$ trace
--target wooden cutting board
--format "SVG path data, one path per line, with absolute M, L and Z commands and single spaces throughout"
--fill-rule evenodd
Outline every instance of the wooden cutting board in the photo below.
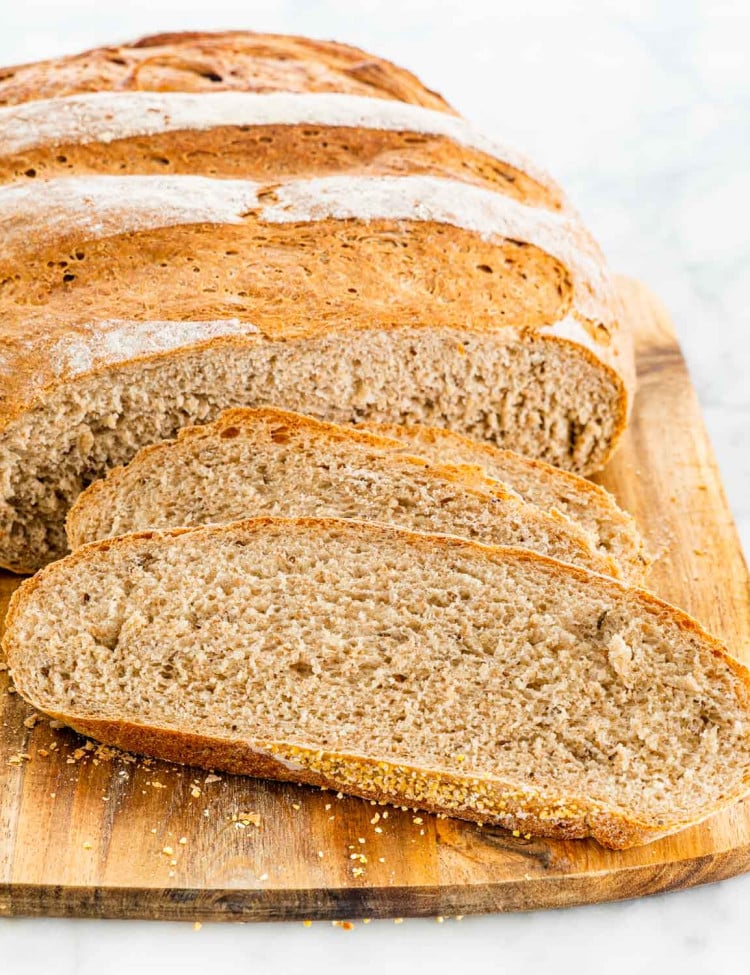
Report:
M 616 854 L 587 841 L 523 840 L 504 831 L 395 809 L 308 788 L 223 776 L 102 752 L 66 729 L 54 729 L 8 690 L 7 673 L 0 673 L 0 914 L 243 920 L 396 917 L 530 909 L 632 897 L 726 878 L 750 868 L 750 802 L 741 803 L 697 827 L 639 849 Z M 656 592 L 690 611 L 744 659 L 750 661 L 750 590 L 747 571 L 694 393 L 672 327 L 664 310 L 643 285 L 624 280 L 621 287 L 636 340 L 640 387 L 630 432 L 601 480 L 637 518 L 657 559 L 651 581 Z M 2 611 L 18 580 L 1 574 Z

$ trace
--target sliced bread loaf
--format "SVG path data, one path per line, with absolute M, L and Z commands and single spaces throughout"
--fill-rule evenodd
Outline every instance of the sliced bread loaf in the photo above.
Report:
M 267 408 L 227 410 L 215 423 L 181 430 L 177 440 L 143 448 L 127 467 L 116 468 L 105 479 L 95 482 L 80 496 L 68 515 L 68 536 L 72 549 L 88 542 L 144 529 L 223 523 L 260 515 L 334 517 L 374 520 L 416 530 L 449 533 L 490 543 L 528 548 L 605 573 L 620 575 L 622 571 L 613 556 L 597 551 L 586 532 L 565 517 L 529 504 L 498 482 L 481 476 L 476 468 L 431 466 L 426 460 L 401 454 L 395 441 L 285 411 Z
M 479 465 L 488 477 L 502 481 L 526 500 L 548 510 L 558 510 L 589 531 L 598 549 L 615 557 L 629 582 L 640 583 L 645 577 L 650 561 L 634 518 L 620 507 L 609 492 L 588 480 L 534 459 L 478 441 L 449 430 L 417 424 L 407 426 L 390 423 L 365 422 L 357 427 L 400 441 L 406 453 L 416 453 L 437 463 L 460 465 Z
M 747 793 L 750 780 L 750 674 L 688 616 L 641 591 L 531 553 L 355 522 L 260 519 L 221 527 L 130 535 L 84 547 L 24 583 L 13 596 L 3 643 L 18 691 L 35 707 L 102 742 L 180 762 L 318 785 L 521 830 L 525 834 L 574 838 L 592 836 L 613 849 L 636 845 L 695 823 Z
M 128 461 L 139 447 L 170 437 L 183 426 L 212 419 L 224 408 L 272 403 L 339 422 L 363 420 L 431 423 L 478 436 L 579 472 L 598 469 L 613 451 L 627 420 L 632 379 L 631 338 L 618 323 L 618 303 L 600 256 L 574 217 L 530 206 L 476 186 L 432 177 L 330 177 L 266 187 L 251 182 L 197 177 L 102 176 L 0 188 L 5 247 L 0 255 L 0 458 L 0 562 L 15 571 L 28 571 L 65 552 L 64 517 L 80 489 L 114 465 Z

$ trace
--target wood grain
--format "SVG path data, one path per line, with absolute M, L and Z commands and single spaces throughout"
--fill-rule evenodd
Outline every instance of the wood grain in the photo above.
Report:
M 619 853 L 604 850 L 595 843 L 516 839 L 504 831 L 389 808 L 316 790 L 228 776 L 206 783 L 206 772 L 82 750 L 85 741 L 41 718 L 33 728 L 32 712 L 17 695 L 8 692 L 7 674 L 1 673 L 0 682 L 0 914 L 190 919 L 322 919 L 460 914 L 529 909 L 631 897 L 722 879 L 750 868 L 750 803 L 741 803 L 704 824 L 642 848 Z M 641 284 L 622 281 L 627 312 L 636 334 L 640 389 L 630 430 L 618 455 L 601 479 L 637 517 L 658 559 L 650 582 L 658 593 L 692 612 L 740 657 L 750 662 L 750 581 L 692 387 L 666 312 Z M 17 580 L 5 574 L 0 579 L 3 608 Z M 241 820 L 249 813 L 259 814 L 259 825 Z

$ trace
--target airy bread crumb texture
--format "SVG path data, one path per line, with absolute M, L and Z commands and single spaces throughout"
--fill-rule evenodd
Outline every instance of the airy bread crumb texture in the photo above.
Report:
M 458 329 L 401 328 L 326 335 L 294 341 L 265 342 L 252 335 L 196 349 L 175 350 L 170 356 L 126 363 L 52 387 L 40 397 L 38 405 L 8 423 L 0 440 L 0 531 L 2 563 L 15 571 L 31 571 L 67 552 L 63 520 L 80 491 L 115 465 L 127 463 L 142 446 L 173 437 L 183 426 L 211 421 L 226 407 L 271 404 L 343 423 L 362 420 L 428 423 L 452 428 L 573 469 L 597 468 L 608 452 L 620 422 L 622 390 L 579 346 L 533 334 L 519 334 L 515 329 L 474 333 Z
M 437 463 L 461 465 L 477 465 L 489 476 L 505 483 L 525 500 L 551 511 L 560 511 L 588 531 L 599 550 L 614 556 L 630 582 L 642 583 L 651 561 L 632 515 L 620 508 L 612 495 L 602 487 L 586 479 L 537 460 L 475 440 L 447 429 L 416 424 L 404 425 L 363 421 L 358 427 L 398 441 L 404 453 L 416 453 Z
M 129 536 L 85 547 L 23 585 L 13 599 L 4 643 L 18 689 L 32 704 L 109 743 L 195 763 L 322 784 L 501 824 L 525 822 L 524 831 L 553 835 L 593 835 L 612 846 L 627 846 L 697 821 L 746 791 L 750 764 L 748 674 L 686 616 L 646 594 L 535 555 L 353 522 L 261 519 L 225 527 Z
M 291 412 L 268 409 L 226 411 L 215 423 L 183 430 L 178 440 L 142 450 L 127 467 L 116 470 L 82 494 L 68 516 L 67 533 L 72 549 L 87 542 L 149 528 L 164 528 L 225 523 L 259 515 L 333 517 L 378 521 L 415 530 L 451 533 L 489 543 L 528 548 L 602 572 L 620 575 L 618 563 L 595 549 L 588 534 L 572 521 L 528 503 L 499 482 L 484 477 L 479 470 L 437 466 L 419 458 L 402 455 L 397 443 L 347 426 L 323 422 Z

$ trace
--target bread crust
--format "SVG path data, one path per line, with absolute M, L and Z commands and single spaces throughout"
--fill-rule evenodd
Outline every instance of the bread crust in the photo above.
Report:
M 415 75 L 393 63 L 346 44 L 291 35 L 270 34 L 245 31 L 205 32 L 196 31 L 148 35 L 130 43 L 96 48 L 75 55 L 0 69 L 0 105 L 95 90 L 276 90 L 341 91 L 399 100 L 446 112 L 455 112 L 441 96 L 423 85 Z M 232 71 L 245 57 L 253 70 Z
M 679 630 L 697 637 L 737 678 L 737 693 L 745 710 L 750 714 L 750 671 L 689 615 L 648 592 L 526 550 L 484 545 L 456 537 L 424 534 L 377 524 L 333 519 L 263 517 L 219 526 L 141 532 L 87 544 L 62 560 L 49 565 L 21 584 L 11 597 L 2 644 L 19 692 L 34 706 L 86 734 L 113 745 L 171 761 L 343 790 L 362 797 L 420 807 L 439 813 L 520 830 L 525 833 L 562 839 L 591 837 L 610 849 L 627 849 L 692 826 L 750 793 L 750 768 L 740 787 L 701 809 L 700 814 L 688 819 L 648 821 L 586 796 L 555 795 L 491 777 L 463 777 L 450 773 L 385 762 L 367 756 L 327 753 L 303 743 L 218 738 L 173 728 L 142 725 L 126 720 L 62 713 L 35 701 L 24 684 L 23 665 L 25 650 L 17 632 L 28 598 L 72 565 L 95 560 L 98 554 L 112 550 L 126 553 L 153 539 L 157 544 L 183 535 L 220 536 L 261 534 L 267 527 L 300 529 L 310 534 L 340 531 L 373 541 L 384 538 L 398 539 L 407 545 L 445 553 L 455 549 L 480 559 L 517 561 L 545 566 L 553 576 L 574 578 L 601 591 L 627 597 L 658 618 L 668 617 Z M 411 771 L 417 771 L 418 795 L 410 793 L 403 784 L 412 780 Z M 384 775 L 379 786 L 369 781 L 379 765 Z M 447 799 L 443 787 L 457 790 L 458 802 Z M 384 786 L 394 771 L 396 786 Z M 478 810 L 477 789 L 483 802 Z
M 571 209 L 561 189 L 545 171 L 517 150 L 483 134 L 459 117 L 401 102 L 334 92 L 202 92 L 97 92 L 40 100 L 0 109 L 0 181 L 91 175 L 201 174 L 264 181 L 351 172 L 376 175 L 393 174 L 438 173 L 494 190 L 550 210 Z

